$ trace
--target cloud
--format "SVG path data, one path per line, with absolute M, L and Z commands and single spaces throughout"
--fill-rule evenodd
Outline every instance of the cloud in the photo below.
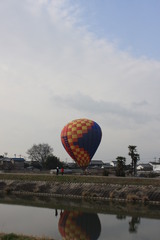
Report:
M 155 116 L 150 116 L 147 112 L 143 111 L 138 111 L 134 108 L 130 106 L 129 108 L 124 107 L 122 104 L 114 102 L 101 101 L 97 101 L 87 95 L 85 95 L 79 92 L 77 92 L 77 93 L 73 95 L 59 96 L 54 95 L 53 100 L 58 106 L 65 108 L 75 109 L 80 112 L 87 114 L 94 113 L 94 115 L 101 115 L 105 118 L 110 115 L 114 117 L 115 116 L 117 120 L 117 125 L 120 119 L 126 120 L 125 121 L 125 126 L 127 129 L 129 121 L 127 120 L 132 120 L 134 123 L 139 124 L 145 124 L 150 121 L 153 121 L 155 118 Z M 142 107 L 145 103 L 146 106 L 146 100 L 142 103 L 137 103 L 136 106 L 142 105 Z
M 86 117 L 95 119 L 103 127 L 103 142 L 99 157 L 105 158 L 105 142 L 108 147 L 107 155 L 112 157 L 115 143 L 117 147 L 116 151 L 123 149 L 123 146 L 129 144 L 133 141 L 139 141 L 144 146 L 146 151 L 153 151 L 158 147 L 158 142 L 160 137 L 156 130 L 159 125 L 160 107 L 159 88 L 160 90 L 160 62 L 143 58 L 136 58 L 125 51 L 120 51 L 114 42 L 109 42 L 108 39 L 99 39 L 94 33 L 87 31 L 87 23 L 82 25 L 80 17 L 80 7 L 72 1 L 60 0 L 41 0 L 37 1 L 25 0 L 23 2 L 19 0 L 15 0 L 14 3 L 10 1 L 0 1 L 0 25 L 1 29 L 0 48 L 1 55 L 0 64 L 0 110 L 3 114 L 1 118 L 2 122 L 0 130 L 0 133 L 4 140 L 0 147 L 0 153 L 5 150 L 14 154 L 17 152 L 25 153 L 32 143 L 47 142 L 51 144 L 59 156 L 66 157 L 66 153 L 62 149 L 59 136 L 62 127 L 69 121 L 75 118 Z M 153 136 L 153 132 L 156 132 L 156 144 L 148 148 L 149 136 Z M 15 136 L 8 140 L 9 135 Z M 110 140 L 108 143 L 108 133 L 109 132 Z
M 138 102 L 134 102 L 132 103 L 133 107 L 137 108 L 145 106 L 148 106 L 149 103 L 146 101 L 145 100 Z

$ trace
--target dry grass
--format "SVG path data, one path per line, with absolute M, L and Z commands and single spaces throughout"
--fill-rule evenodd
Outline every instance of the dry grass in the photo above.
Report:
M 112 184 L 131 185 L 142 185 L 146 186 L 149 185 L 156 186 L 160 186 L 160 179 L 156 178 L 146 178 L 126 177 L 115 177 L 107 176 L 79 175 L 65 175 L 63 176 L 59 175 L 59 176 L 48 174 L 31 174 L 21 173 L 23 174 L 17 173 L 7 173 L 3 174 L 0 174 L 0 180 L 15 180 L 32 181 L 36 181 L 63 182 L 83 183 L 101 183 Z

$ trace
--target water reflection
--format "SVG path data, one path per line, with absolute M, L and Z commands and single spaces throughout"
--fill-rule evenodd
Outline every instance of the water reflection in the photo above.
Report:
M 138 229 L 138 224 L 140 224 L 140 217 L 136 217 L 138 216 L 135 217 L 131 217 L 131 220 L 129 222 L 129 232 L 132 233 L 136 233 Z M 124 215 L 118 215 L 115 217 L 119 220 L 123 220 L 126 219 L 126 216 Z
M 101 231 L 101 224 L 98 215 L 94 213 L 86 213 L 78 211 L 73 211 L 63 210 L 65 211 L 61 211 L 59 220 L 58 227 L 60 233 L 64 240 L 68 240 L 72 239 L 77 240 L 81 239 L 86 240 L 96 240 L 99 238 Z
M 132 233 L 136 233 L 137 232 L 138 224 L 140 224 L 140 217 L 132 217 L 130 222 L 129 223 L 129 232 Z
M 118 240 L 148 240 L 150 239 L 159 240 L 159 236 L 160 230 L 159 231 L 160 217 L 160 206 L 129 204 L 125 204 L 105 202 L 105 204 L 101 203 L 82 201 L 84 202 L 76 201 L 71 201 L 63 199 L 49 198 L 45 199 L 36 197 L 32 198 L 28 196 L 21 199 L 18 196 L 14 198 L 8 195 L 4 198 L 0 196 L 0 232 L 10 233 L 12 232 L 18 234 L 30 235 L 42 237 L 43 236 L 49 237 L 52 239 L 61 240 L 59 239 L 68 240 L 80 240 L 81 238 L 84 240 L 114 240 L 118 238 Z

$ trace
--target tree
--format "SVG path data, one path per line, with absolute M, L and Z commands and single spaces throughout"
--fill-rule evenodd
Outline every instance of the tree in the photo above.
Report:
M 53 155 L 51 155 L 47 157 L 45 165 L 47 169 L 53 169 L 57 167 L 61 168 L 62 166 L 63 168 L 63 162 L 60 162 L 59 158 Z
M 132 168 L 134 172 L 134 176 L 136 176 L 137 172 L 137 163 L 140 159 L 140 156 L 137 152 L 137 148 L 136 150 L 137 146 L 129 145 L 128 147 L 129 151 L 128 155 L 130 156 L 132 161 L 131 162 Z
M 39 145 L 34 144 L 31 148 L 27 150 L 27 154 L 28 154 L 30 159 L 32 160 L 30 161 L 37 161 L 41 163 L 43 167 L 45 167 L 45 163 L 47 159 L 48 156 L 52 155 L 53 150 L 52 146 L 51 148 L 48 144 L 37 144 Z
M 31 163 L 31 167 L 32 167 L 36 169 L 42 170 L 43 166 L 42 165 L 39 161 L 32 161 Z
M 136 225 L 140 224 L 140 217 L 132 217 L 130 222 L 129 223 L 129 232 L 132 233 L 137 232 L 137 230 L 138 226 Z
M 116 175 L 117 176 L 125 176 L 125 166 L 126 158 L 121 156 L 119 156 L 116 158 L 117 160 Z

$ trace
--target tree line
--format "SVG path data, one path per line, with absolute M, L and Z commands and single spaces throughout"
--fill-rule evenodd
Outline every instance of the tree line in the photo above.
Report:
M 131 167 L 128 169 L 132 175 L 133 173 L 135 177 L 137 174 L 137 163 L 140 159 L 140 155 L 137 152 L 137 146 L 129 145 L 128 147 L 129 151 L 128 154 L 131 158 Z M 117 159 L 117 163 L 116 174 L 118 176 L 125 176 L 125 168 L 126 158 L 121 156 L 119 156 L 115 159 Z
M 60 159 L 53 154 L 53 148 L 48 145 L 49 144 L 43 143 L 45 144 L 37 144 L 39 145 L 34 144 L 30 149 L 28 149 L 27 153 L 29 157 L 30 160 L 31 158 L 32 165 L 38 168 L 49 169 L 53 169 L 57 167 L 59 167 L 60 168 L 65 166 L 65 163 L 61 161 L 60 160 Z M 129 170 L 135 175 L 136 175 L 136 171 L 137 163 L 140 159 L 140 156 L 137 152 L 137 146 L 129 145 L 128 148 L 129 150 L 128 154 L 131 158 L 131 167 Z M 119 156 L 116 158 L 117 162 L 116 175 L 119 176 L 125 176 L 126 157 Z
M 57 167 L 61 168 L 62 166 L 63 168 L 65 163 L 61 161 L 60 160 L 58 157 L 53 154 L 53 149 L 49 144 L 43 143 L 45 144 L 37 144 L 39 145 L 34 144 L 30 149 L 28 149 L 26 153 L 28 154 L 29 158 L 31 161 L 31 165 L 36 168 L 43 169 L 53 169 Z

